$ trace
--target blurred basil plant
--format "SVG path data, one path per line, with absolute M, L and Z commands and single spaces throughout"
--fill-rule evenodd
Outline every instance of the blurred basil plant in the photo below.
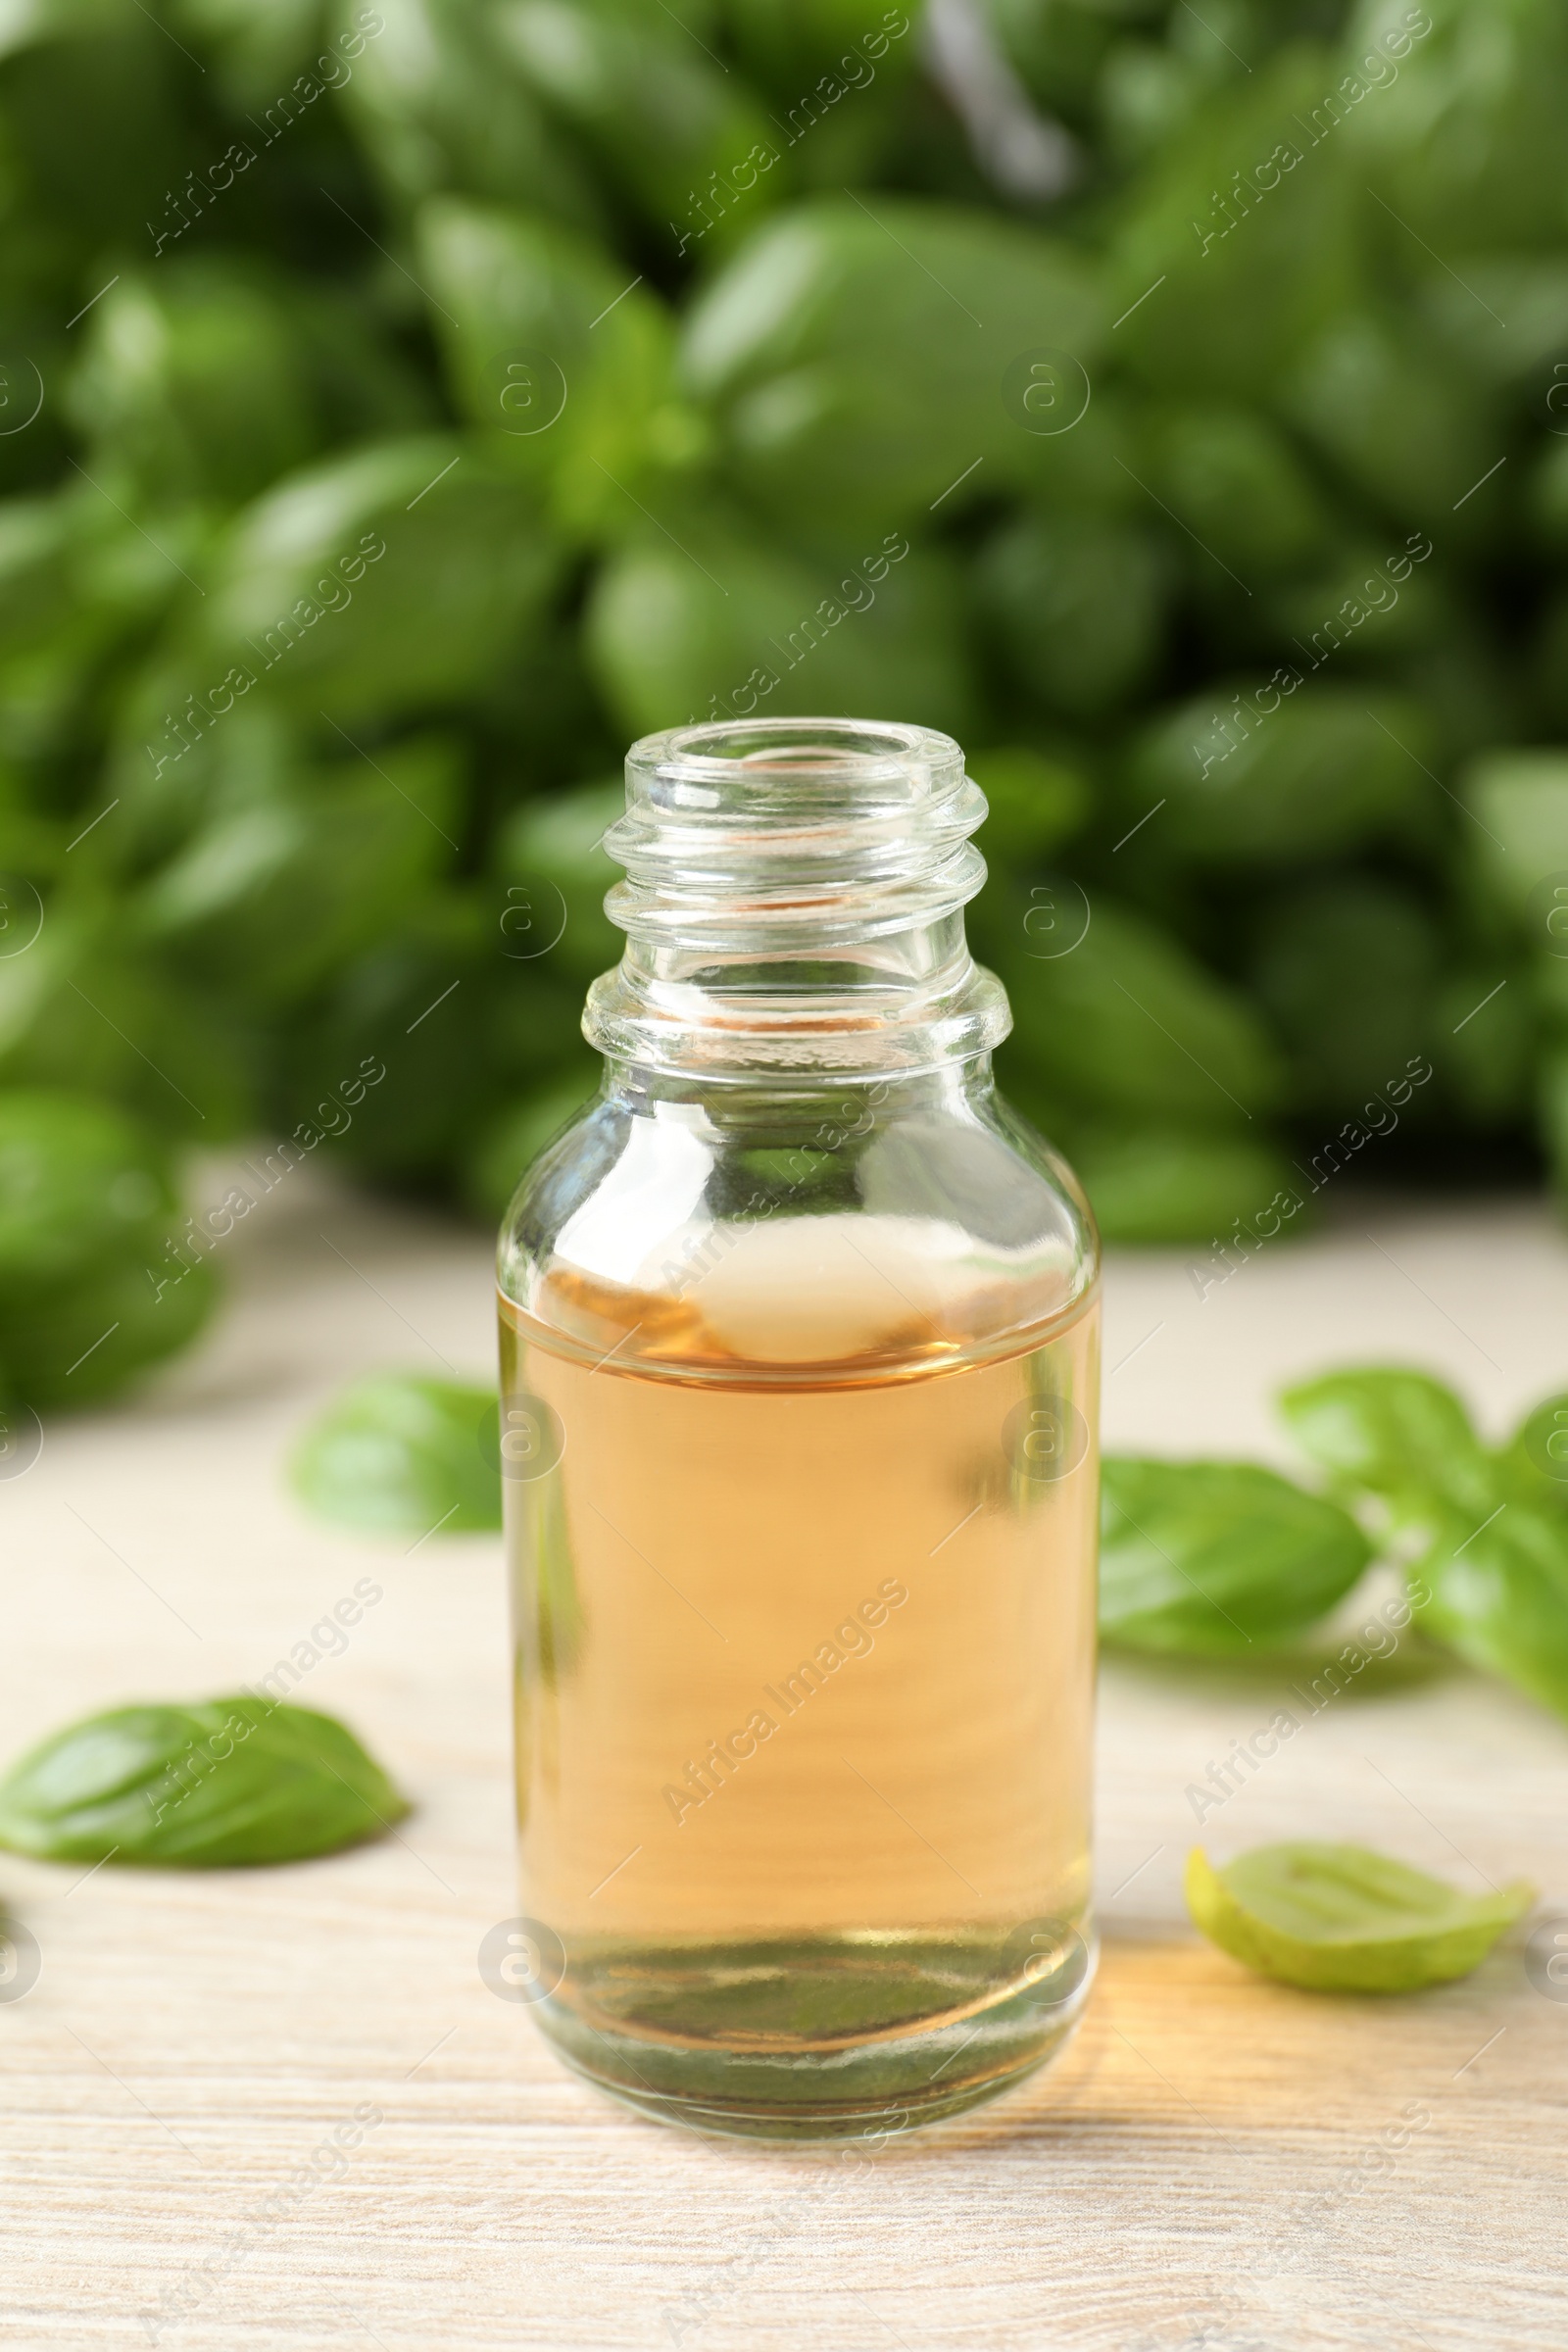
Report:
M 545 0 L 37 1 L 0 26 L 0 1121 L 37 1167 L 72 1135 L 120 1169 L 80 1234 L 0 1283 L 0 1390 L 53 1399 L 119 1378 L 194 1328 L 207 1276 L 159 1293 L 170 1148 L 294 1137 L 354 1070 L 385 1075 L 322 1140 L 360 1173 L 498 1210 L 527 1154 L 594 1082 L 576 1023 L 584 983 L 614 955 L 601 839 L 630 735 L 710 715 L 833 710 L 919 719 L 959 734 L 993 802 L 973 935 L 1015 1005 L 1003 1082 L 1077 1160 L 1110 1239 L 1210 1247 L 1234 1234 L 1298 1229 L 1343 1166 L 1407 1177 L 1432 1158 L 1568 1181 L 1568 242 L 1560 161 L 1568 17 L 1545 0 Z M 120 1337 L 81 1381 L 65 1357 L 124 1291 Z

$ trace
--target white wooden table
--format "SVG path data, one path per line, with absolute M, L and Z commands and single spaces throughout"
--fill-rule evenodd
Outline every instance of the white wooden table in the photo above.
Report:
M 203 1350 L 123 1410 L 51 1428 L 38 1465 L 0 1488 L 5 1622 L 0 1755 L 85 1710 L 136 1697 L 214 1694 L 267 1672 L 367 1573 L 385 1594 L 296 1694 L 351 1720 L 417 1800 L 401 1836 L 337 1859 L 279 1871 L 177 1876 L 0 1862 L 0 1888 L 40 1943 L 43 1974 L 25 2000 L 0 2005 L 0 2341 L 3 2345 L 445 2349 L 699 2346 L 702 2352 L 1030 2352 L 1048 2346 L 1164 2352 L 1352 2346 L 1454 2352 L 1568 2344 L 1568 2009 L 1532 1988 L 1516 1937 L 1466 1983 L 1410 1999 L 1321 1998 L 1263 1984 L 1196 1939 L 1178 1884 L 1195 1826 L 1185 1788 L 1281 1703 L 1280 1687 L 1253 1676 L 1107 1665 L 1101 1725 L 1100 1869 L 1104 1966 L 1083 2032 L 1061 2064 L 1002 2104 L 869 2158 L 710 2142 L 633 2120 L 568 2078 L 474 1965 L 484 1930 L 514 1911 L 500 1547 L 488 1538 L 364 1546 L 308 1522 L 278 1474 L 292 1437 L 342 1378 L 380 1364 L 491 1374 L 489 1252 L 481 1236 L 326 1191 L 302 1171 L 228 1245 L 232 1304 Z M 1267 1405 L 1281 1379 L 1354 1356 L 1406 1357 L 1448 1371 L 1494 1427 L 1568 1376 L 1568 1245 L 1542 1209 L 1360 1211 L 1348 1200 L 1335 1233 L 1270 1251 L 1201 1302 L 1178 1256 L 1125 1256 L 1109 1270 L 1106 1424 L 1111 1445 L 1288 1459 Z M 1520 1874 L 1568 1898 L 1568 1726 L 1460 1669 L 1361 1678 L 1203 1826 L 1214 1852 L 1287 1835 L 1359 1838 L 1471 1885 Z

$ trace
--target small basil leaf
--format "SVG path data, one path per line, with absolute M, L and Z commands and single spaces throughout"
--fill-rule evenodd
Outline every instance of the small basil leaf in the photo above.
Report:
M 1339 1506 L 1255 1464 L 1223 1462 L 1181 1462 L 1110 1456 L 1103 1461 L 1100 1622 L 1103 1638 L 1145 1649 L 1216 1655 L 1257 1653 L 1286 1644 L 1326 1614 L 1353 1585 L 1369 1561 L 1370 1546 L 1355 1522 Z
M 366 1533 L 419 1536 L 494 1530 L 501 1526 L 498 1407 L 494 1391 L 421 1376 L 387 1374 L 361 1380 L 343 1392 L 307 1433 L 293 1457 L 292 1480 L 301 1498 L 319 1515 Z
M 1329 1990 L 1401 1992 L 1451 1981 L 1475 1969 L 1499 1936 L 1536 1900 L 1536 1889 L 1523 1880 L 1483 1897 L 1468 1897 L 1441 1881 L 1361 1846 L 1292 1842 L 1255 1848 L 1217 1870 L 1200 1847 L 1190 1853 L 1184 1889 L 1198 1929 L 1223 1950 L 1260 1973 L 1298 1986 Z
M 317 1856 L 370 1838 L 408 1813 L 408 1802 L 346 1727 L 327 1715 L 247 1693 L 198 1704 L 130 1706 L 85 1719 L 48 1738 L 23 1757 L 0 1784 L 0 1845 L 47 1860 L 210 1867 L 278 1863 Z
M 1458 1397 L 1443 1384 L 1419 1372 L 1396 1367 L 1335 1372 L 1286 1390 L 1280 1399 L 1282 1415 L 1306 1453 L 1348 1487 L 1364 1489 L 1388 1498 L 1399 1510 L 1419 1512 L 1427 1498 L 1440 1497 L 1482 1520 L 1494 1501 L 1493 1466 Z
M 1568 1715 L 1568 1515 L 1512 1500 L 1493 1506 L 1495 1515 L 1478 1528 L 1468 1515 L 1446 1510 L 1440 1515 L 1432 1543 L 1411 1573 L 1418 1622 L 1477 1667 L 1500 1674 L 1559 1714 Z

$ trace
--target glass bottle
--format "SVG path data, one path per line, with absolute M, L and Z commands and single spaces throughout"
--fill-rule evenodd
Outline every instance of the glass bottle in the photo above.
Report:
M 628 937 L 622 962 L 591 988 L 583 1029 L 607 1061 L 601 1093 L 528 1168 L 508 1214 L 499 1253 L 505 1491 L 515 1641 L 516 1771 L 529 1994 L 542 2031 L 572 2068 L 648 2114 L 737 2133 L 820 2137 L 933 2120 L 1004 2089 L 1060 2047 L 1087 1994 L 1094 1951 L 1088 1906 L 1098 1467 L 1098 1246 L 1088 1204 L 1064 1164 L 998 1097 L 990 1057 L 1011 1019 L 1001 984 L 969 959 L 961 912 L 986 871 L 969 838 L 986 810 L 952 739 L 911 725 L 779 719 L 680 728 L 637 743 L 626 760 L 627 807 L 606 843 L 627 873 L 606 904 Z

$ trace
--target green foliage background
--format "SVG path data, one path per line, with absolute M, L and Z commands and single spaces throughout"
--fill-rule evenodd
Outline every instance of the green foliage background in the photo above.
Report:
M 1568 1183 L 1568 938 L 1553 930 L 1553 876 L 1568 884 L 1568 17 L 1554 0 L 972 0 L 1009 107 L 954 101 L 953 22 L 863 0 L 30 0 L 0 30 L 0 866 L 13 952 L 0 955 L 0 1088 L 19 1099 L 0 1162 L 0 1381 L 36 1385 L 6 1334 L 7 1202 L 50 1196 L 64 1089 L 126 1115 L 122 1154 L 326 1126 L 364 1171 L 497 1209 L 527 1152 L 592 1082 L 576 1024 L 585 982 L 619 951 L 597 902 L 614 874 L 597 846 L 629 736 L 729 709 L 899 715 L 957 733 L 994 804 L 973 935 L 1014 998 L 1004 1083 L 1078 1161 L 1112 1238 L 1206 1242 L 1257 1217 L 1333 1138 L 1363 1166 L 1541 1164 Z M 1392 1118 L 1368 1109 L 1413 1064 L 1433 1073 Z M 317 1108 L 376 1062 L 347 1123 Z M 56 1297 L 20 1273 L 23 1322 Z

